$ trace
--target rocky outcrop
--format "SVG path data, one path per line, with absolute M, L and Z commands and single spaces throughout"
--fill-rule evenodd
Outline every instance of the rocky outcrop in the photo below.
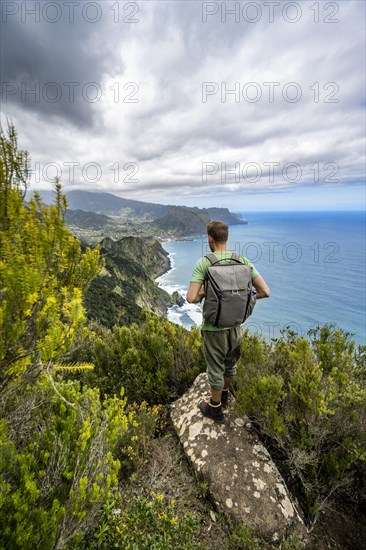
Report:
M 192 208 L 181 206 L 171 206 L 168 215 L 151 223 L 150 226 L 152 232 L 159 232 L 163 231 L 169 234 L 180 237 L 191 235 L 201 235 L 205 233 L 206 229 L 206 225 L 210 220 L 208 211 L 196 208 Z
M 171 416 L 175 430 L 193 467 L 208 483 L 210 494 L 219 511 L 230 516 L 235 522 L 244 524 L 251 528 L 256 534 L 269 542 L 279 541 L 295 530 L 303 537 L 306 533 L 305 526 L 290 497 L 284 481 L 269 454 L 250 428 L 250 423 L 235 412 L 235 408 L 231 404 L 225 414 L 225 424 L 219 425 L 210 419 L 203 417 L 198 408 L 198 402 L 209 397 L 209 389 L 207 375 L 203 373 L 198 376 L 189 391 L 171 405 Z
M 167 271 L 170 267 L 169 254 L 162 246 L 158 240 L 152 237 L 147 237 L 143 238 L 132 236 L 128 236 L 115 241 L 109 237 L 104 238 L 100 244 L 101 248 L 102 254 L 106 252 L 108 256 L 119 258 L 126 261 L 130 261 L 135 263 L 143 269 L 150 278 L 155 279 Z
M 209 213 L 210 220 L 220 221 L 225 223 L 228 225 L 247 224 L 247 221 L 242 218 L 240 214 L 230 212 L 227 208 L 218 208 L 212 207 L 214 208 L 207 208 L 207 212 Z
M 127 237 L 116 241 L 106 237 L 100 244 L 102 255 L 105 261 L 105 266 L 102 272 L 91 283 L 85 295 L 84 301 L 89 319 L 97 321 L 110 328 L 114 325 L 128 325 L 134 322 L 142 322 L 144 318 L 143 309 L 160 316 L 165 314 L 168 308 L 175 304 L 181 305 L 183 300 L 179 293 L 169 294 L 155 283 L 155 278 L 165 272 L 170 266 L 168 254 L 157 240 L 152 238 Z

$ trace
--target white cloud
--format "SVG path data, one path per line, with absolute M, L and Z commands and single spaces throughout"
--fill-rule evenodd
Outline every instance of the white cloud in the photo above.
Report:
M 336 176 L 344 186 L 362 180 L 364 161 L 364 28 L 363 24 L 365 8 L 363 2 L 332 3 L 318 2 L 320 23 L 314 23 L 315 12 L 309 9 L 310 3 L 299 3 L 303 15 L 297 23 L 288 23 L 279 15 L 269 24 L 267 10 L 258 23 L 235 22 L 232 16 L 223 24 L 219 14 L 208 18 L 207 24 L 202 22 L 201 2 L 140 2 L 137 23 L 114 23 L 110 8 L 114 3 L 103 2 L 103 19 L 92 26 L 77 20 L 72 24 L 64 20 L 53 27 L 46 22 L 25 26 L 14 18 L 5 41 L 9 63 L 5 71 L 6 81 L 15 82 L 14 71 L 8 68 L 29 66 L 29 80 L 44 83 L 57 77 L 60 87 L 71 78 L 82 83 L 97 82 L 102 93 L 100 101 L 93 103 L 84 99 L 78 88 L 76 101 L 71 104 L 65 96 L 56 105 L 41 97 L 38 103 L 21 103 L 18 96 L 11 96 L 4 106 L 4 115 L 12 116 L 24 145 L 30 152 L 34 163 L 58 162 L 61 167 L 65 189 L 80 188 L 111 191 L 126 196 L 173 203 L 189 197 L 232 196 L 233 192 L 273 191 L 313 184 L 318 162 L 320 183 L 324 185 L 333 167 L 323 168 L 329 162 L 337 166 Z M 250 163 L 257 163 L 265 175 L 257 182 L 240 177 L 239 183 L 228 175 L 226 184 L 222 181 L 221 162 L 229 169 L 240 163 L 240 172 Z M 296 163 L 301 167 L 302 178 L 295 182 L 282 176 L 285 163 Z M 202 180 L 202 162 L 216 163 L 221 169 L 204 184 Z M 210 89 L 219 91 L 202 102 L 202 86 L 203 82 L 215 83 Z M 93 171 L 84 170 L 88 163 L 100 164 L 100 181 L 93 181 Z M 138 183 L 129 183 L 130 166 L 125 169 L 126 163 L 136 163 Z M 239 82 L 239 102 L 229 93 L 221 100 L 221 91 L 233 89 Z M 24 30 L 39 37 L 37 46 L 21 37 Z M 274 180 L 268 177 L 265 163 L 280 163 L 274 167 Z M 68 164 L 76 161 L 75 181 L 70 181 Z M 9 49 L 18 39 L 27 46 L 26 55 L 21 48 Z M 120 168 L 119 181 L 114 181 L 116 162 Z M 323 23 L 325 17 L 339 19 L 339 23 Z M 251 101 L 257 91 L 262 95 L 256 103 Z M 332 13 L 331 5 L 339 5 L 339 13 Z M 291 102 L 296 95 L 302 93 L 298 102 Z M 126 102 L 137 98 L 139 103 Z

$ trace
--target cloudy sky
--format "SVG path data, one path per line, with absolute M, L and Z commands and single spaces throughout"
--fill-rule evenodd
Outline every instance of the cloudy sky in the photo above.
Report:
M 361 1 L 313 1 L 201 2 L 196 0 L 120 1 L 25 1 L 3 0 L 1 4 L 1 59 L 2 125 L 9 116 L 18 130 L 20 146 L 31 153 L 34 188 L 51 189 L 54 175 L 59 174 L 65 190 L 108 191 L 125 197 L 154 202 L 203 206 L 226 206 L 237 211 L 277 209 L 360 209 L 364 207 L 365 153 L 365 3 Z

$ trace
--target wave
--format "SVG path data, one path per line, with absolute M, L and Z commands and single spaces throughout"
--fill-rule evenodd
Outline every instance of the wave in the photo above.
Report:
M 155 283 L 161 288 L 162 288 L 171 294 L 175 291 L 171 292 L 170 292 L 164 282 L 164 278 L 165 279 L 167 275 L 176 270 L 176 268 L 173 256 L 176 255 L 176 252 L 170 252 L 168 255 L 169 264 L 169 268 L 161 275 L 155 279 Z
M 175 305 L 168 309 L 167 316 L 168 320 L 185 328 L 189 329 L 195 326 L 200 326 L 202 321 L 202 307 L 195 304 L 190 304 L 186 302 L 180 307 Z
M 175 292 L 177 292 L 186 300 L 182 306 L 175 305 L 169 308 L 167 312 L 167 319 L 174 323 L 189 329 L 193 326 L 200 326 L 202 321 L 202 306 L 199 304 L 191 304 L 186 301 L 188 288 L 184 287 L 180 284 L 176 284 L 165 281 L 168 279 L 172 272 L 176 270 L 176 267 L 174 259 L 176 252 L 170 252 L 168 256 L 170 263 L 170 268 L 162 275 L 155 279 L 156 284 L 171 295 Z

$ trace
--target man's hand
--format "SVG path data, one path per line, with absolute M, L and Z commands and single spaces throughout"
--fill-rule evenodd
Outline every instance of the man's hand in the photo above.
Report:
M 261 275 L 259 275 L 254 279 L 253 280 L 253 285 L 257 292 L 256 298 L 259 299 L 266 298 L 270 297 L 270 289 Z
M 198 294 L 199 302 L 201 302 L 205 297 L 205 292 L 203 284 Z
M 201 302 L 205 295 L 204 285 L 201 283 L 191 282 L 187 293 L 187 299 L 188 303 L 197 303 Z

